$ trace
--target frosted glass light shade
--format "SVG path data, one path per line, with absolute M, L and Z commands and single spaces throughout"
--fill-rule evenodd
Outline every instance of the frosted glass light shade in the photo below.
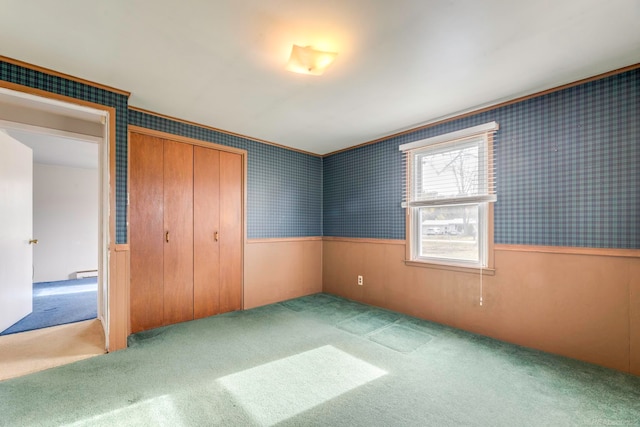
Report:
M 297 45 L 293 45 L 290 57 L 286 67 L 287 70 L 298 73 L 314 75 L 321 75 L 334 60 L 337 55 L 335 52 L 328 52 L 316 50 L 309 46 L 303 47 Z

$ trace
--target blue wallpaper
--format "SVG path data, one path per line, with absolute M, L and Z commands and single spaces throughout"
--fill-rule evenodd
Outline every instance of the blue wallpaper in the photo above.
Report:
M 248 150 L 248 190 L 247 200 L 248 238 L 269 238 L 319 236 L 322 232 L 322 162 L 321 158 L 186 124 L 142 113 L 128 109 L 128 100 L 126 96 L 70 80 L 0 61 L 0 79 L 6 81 L 116 108 L 116 243 L 126 243 L 127 233 L 126 201 L 127 187 L 127 123 Z
M 329 156 L 324 159 L 323 226 L 324 236 L 403 239 L 405 232 L 404 208 L 399 208 L 402 196 L 403 162 L 398 145 L 496 120 L 501 126 L 495 137 L 498 201 L 495 205 L 495 243 L 610 248 L 640 248 L 640 70 L 636 70 L 584 84 L 385 140 L 381 142 Z
M 26 68 L 0 60 L 0 79 L 9 82 L 42 90 L 49 92 L 115 108 L 116 112 L 116 212 L 116 243 L 126 243 L 126 228 L 127 220 L 126 216 L 127 172 L 127 108 L 128 100 L 127 96 L 90 86 L 77 82 Z
M 640 248 L 640 80 L 638 69 L 417 131 L 330 156 L 324 159 L 128 109 L 126 96 L 5 62 L 0 60 L 0 79 L 10 82 L 116 108 L 116 242 L 126 244 L 127 142 L 127 123 L 248 150 L 248 238 L 327 236 L 403 239 L 405 232 L 405 211 L 400 207 L 403 189 L 403 161 L 398 145 L 496 120 L 501 125 L 496 137 L 497 182 L 498 200 L 495 206 L 495 243 L 612 248 Z
M 196 126 L 148 114 L 134 110 L 129 110 L 129 124 L 247 150 L 248 154 L 247 189 L 247 229 L 248 238 L 272 238 L 318 236 L 322 235 L 322 159 L 317 157 Z
M 323 158 L 324 179 L 323 202 L 323 230 L 325 236 L 395 239 L 405 239 L 405 211 L 400 206 L 402 201 L 404 180 L 403 163 L 403 155 L 398 149 L 398 143 L 386 142 L 365 146 Z

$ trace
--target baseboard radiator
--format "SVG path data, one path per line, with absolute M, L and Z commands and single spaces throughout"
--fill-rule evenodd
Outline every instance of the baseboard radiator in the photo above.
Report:
M 98 275 L 98 271 L 96 270 L 86 270 L 82 271 L 77 271 L 76 274 L 76 279 L 80 279 L 92 277 L 97 277 Z

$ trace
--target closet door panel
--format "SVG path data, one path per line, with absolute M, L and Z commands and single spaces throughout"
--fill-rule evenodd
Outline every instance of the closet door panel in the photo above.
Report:
M 163 222 L 164 218 L 163 205 L 163 139 L 132 133 L 130 143 L 130 161 L 129 165 L 130 187 L 130 266 L 130 314 L 131 328 L 133 333 L 161 326 L 163 325 L 164 308 L 163 281 Z
M 219 272 L 220 268 L 219 249 L 219 211 L 220 207 L 219 198 L 219 187 L 220 183 L 219 166 L 220 151 L 194 146 L 194 318 L 200 318 L 214 315 L 219 313 Z
M 186 144 L 165 140 L 164 145 L 164 252 L 164 324 L 170 324 L 193 319 L 193 146 Z
M 220 233 L 219 237 L 220 249 L 220 312 L 236 311 L 242 309 L 242 196 L 243 192 L 242 167 L 242 155 L 226 152 L 220 152 Z

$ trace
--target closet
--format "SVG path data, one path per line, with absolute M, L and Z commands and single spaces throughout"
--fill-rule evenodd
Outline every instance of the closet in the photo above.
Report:
M 130 309 L 131 332 L 137 332 L 165 325 L 242 309 L 243 175 L 244 160 L 241 152 L 222 150 L 142 133 L 130 132 L 130 175 L 130 251 L 131 256 Z

